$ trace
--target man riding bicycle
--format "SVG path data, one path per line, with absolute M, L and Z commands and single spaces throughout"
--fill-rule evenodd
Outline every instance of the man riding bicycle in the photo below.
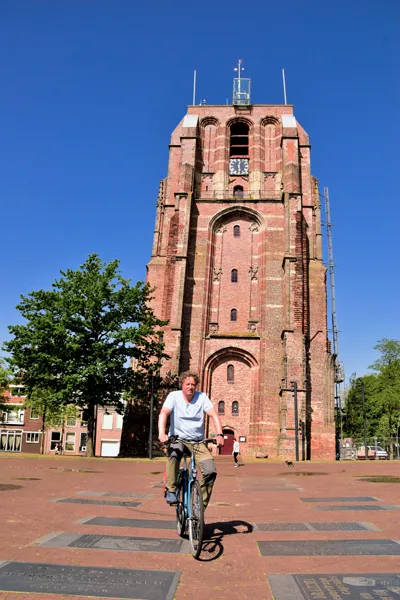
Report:
M 204 440 L 204 413 L 212 418 L 216 432 L 217 446 L 221 447 L 225 444 L 221 423 L 216 411 L 207 395 L 202 392 L 196 392 L 196 388 L 199 382 L 199 376 L 195 373 L 187 371 L 180 375 L 181 390 L 169 393 L 161 410 L 158 423 L 159 439 L 161 443 L 167 443 L 166 425 L 168 416 L 170 416 L 170 426 L 169 435 L 178 437 L 189 442 Z M 195 461 L 202 474 L 201 486 L 204 508 L 208 506 L 216 476 L 216 466 L 211 454 L 205 444 L 200 444 L 195 450 Z M 169 457 L 166 468 L 166 500 L 169 505 L 177 503 L 176 492 L 176 483 L 179 471 L 179 467 L 183 454 L 185 446 L 190 454 L 190 447 L 182 442 L 174 442 L 169 445 L 168 450 Z

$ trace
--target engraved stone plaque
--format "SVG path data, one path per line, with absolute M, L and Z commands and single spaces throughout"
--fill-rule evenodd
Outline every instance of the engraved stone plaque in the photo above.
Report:
M 400 594 L 400 575 L 392 573 L 365 573 L 349 574 L 278 575 L 268 575 L 267 578 L 275 600 L 302 600 L 329 599 L 364 600 L 368 599 L 373 600 L 398 598 Z
M 309 524 L 313 530 L 318 531 L 359 531 L 373 530 L 373 528 L 358 522 L 313 522 Z
M 365 524 L 357 522 L 313 522 L 309 523 L 303 522 L 269 522 L 265 523 L 255 523 L 254 526 L 255 530 L 262 531 L 360 531 L 377 530 L 372 526 L 368 526 Z
M 255 530 L 262 531 L 309 531 L 309 529 L 305 523 L 297 522 L 291 522 L 293 523 L 285 522 L 272 522 L 268 523 L 255 523 L 254 526 Z
M 394 510 L 399 510 L 400 507 L 392 505 L 344 505 L 324 506 L 314 506 L 313 508 L 317 510 L 324 511 L 371 511 Z
M 369 497 L 363 496 L 365 497 L 324 497 L 316 498 L 318 497 L 302 498 L 299 499 L 303 502 L 307 502 L 311 503 L 316 502 L 371 502 L 376 502 L 377 498 L 373 497 Z
M 173 571 L 139 570 L 116 568 L 82 567 L 58 564 L 19 562 L 7 562 L 0 565 L 0 589 L 4 591 L 45 594 L 59 594 L 111 598 L 151 600 L 173 600 L 179 580 L 180 572 Z
M 394 541 L 386 539 L 380 540 L 366 540 L 312 540 L 290 541 L 261 541 L 257 542 L 260 552 L 262 556 L 345 556 L 349 555 L 360 556 L 366 555 L 373 556 L 391 556 L 400 555 L 400 545 Z
M 152 494 L 131 493 L 119 492 L 112 492 L 90 491 L 79 491 L 76 495 L 103 497 L 107 497 L 130 498 L 149 498 L 153 496 Z
M 148 520 L 125 518 L 99 517 L 94 517 L 84 521 L 80 521 L 80 524 L 90 525 L 105 526 L 123 527 L 140 528 L 161 529 L 176 530 L 176 521 L 156 520 Z
M 80 498 L 66 498 L 62 499 L 59 499 L 55 502 L 64 503 L 80 504 L 91 505 L 100 505 L 110 506 L 133 507 L 138 507 L 141 503 L 133 501 L 114 501 L 96 500 Z
M 169 539 L 121 536 L 86 534 L 76 534 L 62 533 L 51 536 L 51 538 L 47 537 L 42 541 L 34 542 L 38 545 L 50 547 L 91 548 L 89 549 L 114 550 L 136 552 L 151 552 L 174 553 L 180 553 L 182 549 L 183 540 L 179 538 L 173 538 Z

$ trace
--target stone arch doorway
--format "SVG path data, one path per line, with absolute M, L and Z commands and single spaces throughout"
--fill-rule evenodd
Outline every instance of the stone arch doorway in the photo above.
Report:
M 257 387 L 258 373 L 258 363 L 254 356 L 246 350 L 232 346 L 228 346 L 217 351 L 208 357 L 205 363 L 203 374 L 203 389 L 209 396 L 218 412 L 220 418 L 225 439 L 225 444 L 220 453 L 224 455 L 231 454 L 233 449 L 233 437 L 242 436 L 246 438 L 246 442 L 241 449 L 242 454 L 247 454 L 247 445 L 250 441 L 250 416 L 252 412 Z M 212 428 L 207 428 L 208 434 L 213 432 Z
M 222 447 L 220 451 L 220 455 L 232 455 L 234 439 L 234 432 L 232 428 L 224 427 L 223 428 L 224 442 L 224 446 Z

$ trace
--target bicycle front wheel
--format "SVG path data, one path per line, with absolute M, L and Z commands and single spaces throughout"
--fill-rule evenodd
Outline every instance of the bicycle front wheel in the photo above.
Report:
M 204 530 L 204 509 L 200 483 L 197 480 L 193 482 L 191 489 L 190 500 L 191 516 L 189 522 L 189 536 L 193 558 L 198 558 L 202 549 Z

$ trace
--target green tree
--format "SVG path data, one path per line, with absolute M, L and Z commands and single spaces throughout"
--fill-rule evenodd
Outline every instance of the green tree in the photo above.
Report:
M 61 278 L 52 284 L 52 289 L 35 291 L 26 296 L 21 296 L 21 301 L 17 307 L 27 323 L 8 327 L 14 338 L 3 345 L 11 355 L 11 365 L 23 374 L 24 385 L 28 396 L 32 396 L 35 390 L 46 390 L 52 397 L 52 402 L 65 406 L 73 404 L 80 409 L 86 409 L 88 429 L 87 456 L 93 456 L 96 405 L 123 410 L 122 395 L 129 388 L 131 375 L 130 360 L 146 363 L 149 356 L 168 358 L 163 352 L 163 345 L 157 333 L 165 323 L 157 318 L 149 307 L 151 289 L 140 281 L 134 286 L 120 274 L 118 259 L 104 264 L 96 254 L 92 254 L 79 269 L 61 272 Z
M 368 368 L 379 373 L 381 373 L 384 368 L 396 362 L 400 362 L 400 341 L 394 339 L 382 338 L 373 348 L 381 353 L 378 359 Z
M 7 389 L 12 380 L 12 372 L 8 367 L 4 359 L 0 357 L 0 410 L 1 412 L 5 410 L 6 406 L 4 402 L 4 393 Z

